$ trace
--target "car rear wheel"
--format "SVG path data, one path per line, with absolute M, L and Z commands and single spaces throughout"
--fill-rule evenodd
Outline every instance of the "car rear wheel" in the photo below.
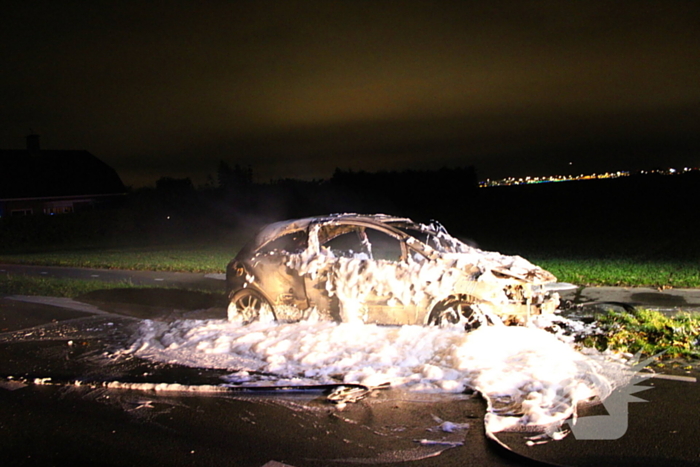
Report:
M 237 292 L 232 296 L 228 311 L 228 319 L 231 321 L 241 321 L 245 324 L 255 321 L 264 320 L 274 320 L 275 318 L 273 309 L 269 302 L 258 292 L 252 289 L 244 289 Z
M 434 306 L 430 316 L 429 323 L 433 325 L 443 326 L 445 325 L 463 323 L 466 331 L 470 331 L 476 329 L 487 322 L 485 315 L 476 307 L 474 301 L 467 298 L 457 297 L 450 297 L 438 303 Z

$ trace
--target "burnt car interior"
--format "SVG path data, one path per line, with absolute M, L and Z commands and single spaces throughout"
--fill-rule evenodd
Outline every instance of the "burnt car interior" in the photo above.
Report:
M 321 247 L 328 248 L 335 257 L 340 257 L 360 259 L 385 260 L 397 262 L 403 258 L 403 249 L 399 240 L 375 229 L 352 225 L 344 225 L 342 226 L 326 226 L 319 234 L 320 239 L 327 238 L 325 242 L 321 239 Z M 325 228 L 329 232 L 322 232 Z
M 273 252 L 277 252 L 298 253 L 304 250 L 307 246 L 308 236 L 306 230 L 298 230 L 282 236 L 268 243 L 259 249 L 259 253 L 266 254 Z
M 395 262 L 401 261 L 406 255 L 401 241 L 379 230 L 369 227 L 345 224 L 326 224 L 319 230 L 318 236 L 321 247 L 326 249 L 336 257 L 377 260 L 385 260 Z M 266 254 L 275 252 L 295 254 L 307 249 L 308 235 L 307 230 L 298 230 L 282 236 L 266 244 L 259 249 L 257 253 Z M 447 252 L 454 252 L 455 248 L 436 234 L 442 226 L 431 226 L 433 230 L 419 230 L 412 226 L 397 223 L 392 226 L 438 251 Z M 424 256 L 417 252 L 413 252 L 412 258 L 417 261 L 426 260 Z
M 432 221 L 432 223 L 428 226 L 421 225 L 419 229 L 417 224 L 396 223 L 389 224 L 406 234 L 414 238 L 420 242 L 440 252 L 452 252 L 457 253 L 461 251 L 458 245 L 447 232 L 443 225 L 436 221 Z M 447 234 L 441 237 L 441 233 Z

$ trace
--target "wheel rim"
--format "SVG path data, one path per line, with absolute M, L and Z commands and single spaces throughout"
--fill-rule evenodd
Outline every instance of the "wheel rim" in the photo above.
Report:
M 476 329 L 480 327 L 482 323 L 480 317 L 480 313 L 475 310 L 471 305 L 460 303 L 458 306 L 460 316 L 465 320 L 465 329 L 467 331 Z
M 449 299 L 436 306 L 433 312 L 430 323 L 435 325 L 442 326 L 448 324 L 464 323 L 464 327 L 466 331 L 470 331 L 476 329 L 482 325 L 481 313 L 473 307 L 473 303 L 466 302 L 456 299 Z
M 459 320 L 459 316 L 453 307 L 448 307 L 440 311 L 439 311 L 433 319 L 431 323 L 440 326 L 446 324 L 456 324 Z
M 235 314 L 246 324 L 260 319 L 263 307 L 269 306 L 266 301 L 255 293 L 251 291 L 243 294 L 235 299 L 232 304 L 235 309 Z

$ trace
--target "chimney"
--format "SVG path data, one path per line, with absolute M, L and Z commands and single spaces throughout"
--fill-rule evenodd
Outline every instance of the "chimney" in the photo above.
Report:
M 40 135 L 32 133 L 26 137 L 27 150 L 31 152 L 39 152 L 40 150 Z

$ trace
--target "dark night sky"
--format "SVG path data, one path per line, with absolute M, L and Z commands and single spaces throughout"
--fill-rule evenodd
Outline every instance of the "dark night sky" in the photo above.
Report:
M 0 22 L 0 96 L 0 149 L 21 149 L 30 128 L 42 135 L 43 149 L 87 149 L 113 166 L 128 186 L 152 185 L 160 176 L 189 177 L 198 185 L 215 173 L 218 160 L 252 166 L 258 181 L 287 177 L 309 179 L 330 177 L 335 167 L 359 170 L 422 169 L 475 165 L 481 178 L 677 166 L 700 166 L 700 2 L 694 1 L 424 1 L 250 1 L 79 1 L 37 0 L 4 5 Z

